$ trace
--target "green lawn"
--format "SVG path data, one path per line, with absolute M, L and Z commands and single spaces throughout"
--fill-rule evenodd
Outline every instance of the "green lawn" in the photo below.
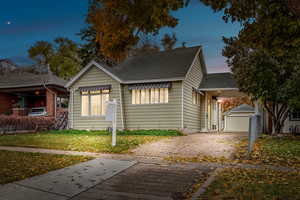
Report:
M 250 157 L 247 157 L 247 143 L 245 142 L 238 147 L 239 150 L 235 156 L 235 159 L 245 160 L 253 163 L 262 164 L 279 165 L 300 168 L 300 137 L 278 137 L 262 136 L 264 138 L 258 139 L 254 147 L 254 151 L 251 153 Z
M 292 200 L 299 199 L 300 195 L 300 173 L 280 172 L 268 170 L 240 169 L 226 169 L 219 173 L 215 181 L 209 186 L 207 191 L 204 193 L 200 199 L 223 199 L 246 200 L 267 200 L 276 199 Z
M 0 184 L 3 184 L 24 179 L 30 177 L 37 175 L 43 174 L 50 171 L 62 168 L 82 162 L 90 160 L 90 158 L 82 156 L 75 156 L 57 155 L 47 154 L 33 153 L 29 153 L 6 151 L 0 151 Z
M 111 146 L 111 136 L 105 131 L 87 131 L 69 130 L 64 131 L 53 131 L 46 133 L 33 134 L 13 135 L 0 136 L 0 146 L 15 146 L 30 147 L 39 148 L 54 149 L 67 150 L 80 151 L 95 152 L 114 153 L 118 153 L 125 152 L 131 149 L 135 148 L 139 145 L 160 140 L 162 139 L 169 138 L 176 135 L 180 135 L 179 131 L 165 130 L 166 131 L 159 130 L 153 131 L 155 130 L 145 131 L 141 130 L 137 131 L 130 131 L 118 132 L 117 141 L 117 145 L 114 147 Z

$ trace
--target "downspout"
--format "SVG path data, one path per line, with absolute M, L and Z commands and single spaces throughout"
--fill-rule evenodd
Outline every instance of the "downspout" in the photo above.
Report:
M 75 90 L 73 88 L 72 93 L 72 113 L 71 111 L 72 115 L 72 127 L 70 128 L 74 129 L 74 99 L 75 93 L 74 95 Z
M 182 103 L 181 110 L 181 127 L 183 131 L 184 127 L 184 112 L 183 114 L 184 110 L 184 79 L 182 82 L 182 92 L 181 97 L 182 95 L 181 102 Z
M 121 115 L 121 120 L 123 131 L 125 129 L 124 124 L 124 120 L 123 105 L 122 92 L 122 88 L 120 83 L 119 85 L 120 93 L 119 91 L 120 95 L 120 105 L 121 113 L 120 111 Z

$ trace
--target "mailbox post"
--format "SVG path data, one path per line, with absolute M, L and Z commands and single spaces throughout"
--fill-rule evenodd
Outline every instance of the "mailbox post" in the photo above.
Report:
M 113 99 L 113 101 L 108 101 L 107 104 L 106 115 L 106 119 L 107 121 L 111 121 L 112 123 L 112 146 L 116 146 L 116 126 L 117 110 L 117 103 L 116 99 Z

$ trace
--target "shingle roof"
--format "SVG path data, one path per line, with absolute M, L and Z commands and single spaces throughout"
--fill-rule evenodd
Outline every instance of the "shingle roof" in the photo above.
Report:
M 225 113 L 227 115 L 232 113 L 243 112 L 255 112 L 254 108 L 251 106 L 247 104 L 243 104 L 241 105 L 236 107 L 230 110 Z
M 188 71 L 200 47 L 199 45 L 194 47 L 183 48 L 173 49 L 175 50 L 157 52 L 147 53 L 137 56 L 133 56 L 128 58 L 123 62 L 115 67 L 109 67 L 100 62 L 96 60 L 104 68 L 124 82 L 129 81 L 149 80 L 156 79 L 174 79 L 178 78 L 180 80 L 184 78 Z
M 25 73 L 15 73 L 7 74 L 4 76 L 0 76 L 0 89 L 28 87 L 38 86 L 42 86 L 45 82 L 46 85 L 54 85 L 62 87 L 64 87 L 67 82 L 67 81 L 64 80 L 52 74 L 37 74 L 29 73 L 23 72 Z
M 200 84 L 199 89 L 209 89 L 226 88 L 237 88 L 237 86 L 236 82 L 233 77 L 232 73 L 214 73 L 212 74 L 206 74 L 202 80 L 202 81 Z

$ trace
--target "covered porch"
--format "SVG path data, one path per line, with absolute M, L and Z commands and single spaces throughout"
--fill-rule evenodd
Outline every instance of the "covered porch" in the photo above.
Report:
M 224 108 L 223 103 L 224 99 L 228 98 L 232 98 L 245 96 L 246 95 L 238 90 L 238 89 L 233 88 L 231 89 L 210 89 L 202 90 L 204 96 L 205 116 L 204 115 L 205 123 L 203 131 L 204 132 L 222 132 L 224 128 L 224 118 L 223 114 Z
M 6 74 L 5 77 L 0 77 L 0 115 L 27 116 L 44 116 L 55 117 L 57 113 L 57 109 L 62 106 L 62 102 L 63 103 L 67 104 L 67 101 L 69 94 L 67 90 L 64 86 L 66 82 L 58 77 L 54 75 L 50 72 L 43 74 L 37 74 L 24 72 L 17 74 Z
M 62 106 L 61 102 L 68 97 L 66 91 L 62 90 L 58 88 L 30 87 L 32 88 L 20 88 L 0 90 L 0 94 L 2 101 L 3 105 L 1 110 L 3 114 L 9 115 L 20 116 L 26 116 L 30 115 L 33 109 L 40 110 L 40 112 L 44 111 L 43 116 L 49 116 L 51 117 L 56 116 L 57 109 Z

